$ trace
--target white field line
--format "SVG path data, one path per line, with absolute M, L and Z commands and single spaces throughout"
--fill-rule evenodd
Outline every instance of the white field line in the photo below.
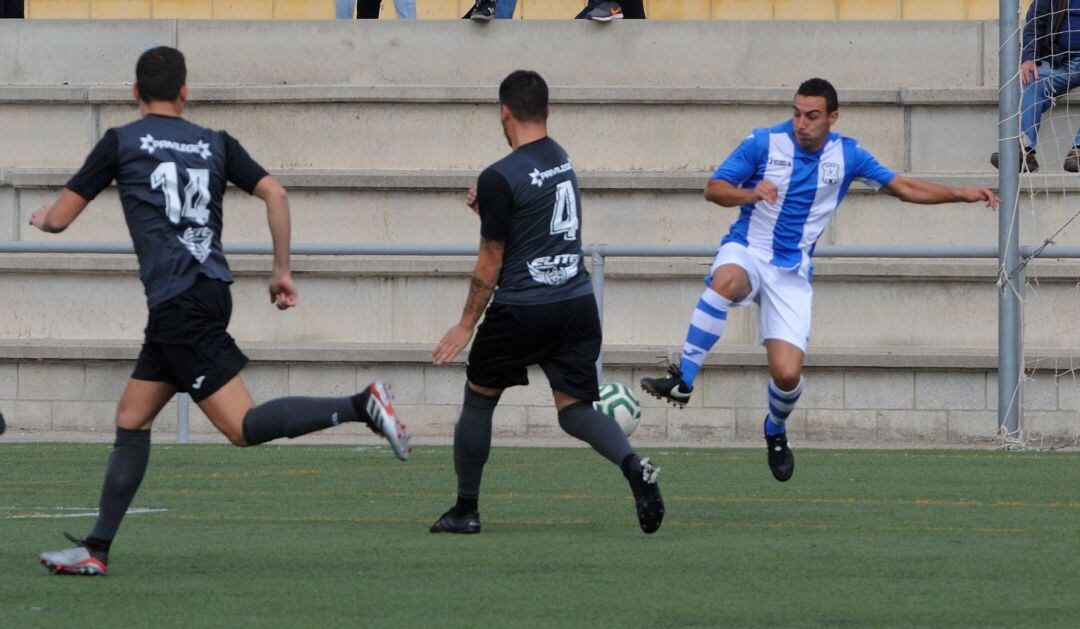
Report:
M 79 508 L 73 507 L 38 507 L 34 509 L 57 511 L 63 511 L 63 513 L 48 513 L 38 512 L 20 513 L 12 515 L 0 516 L 0 519 L 57 519 L 70 518 L 97 517 L 98 513 L 96 509 Z M 158 509 L 146 508 L 134 508 L 127 511 L 125 515 L 134 515 L 160 513 L 169 511 L 163 508 Z

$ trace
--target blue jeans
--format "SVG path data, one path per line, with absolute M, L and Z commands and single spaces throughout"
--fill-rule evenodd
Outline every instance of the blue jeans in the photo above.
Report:
M 394 0 L 394 4 L 398 19 L 416 19 L 416 7 L 415 0 Z M 356 5 L 355 0 L 335 0 L 336 19 L 351 19 L 354 14 L 353 10 Z
M 496 7 L 494 17 L 496 19 L 513 19 L 516 8 L 517 0 L 496 0 Z
M 1039 79 L 1024 86 L 1021 101 L 1021 129 L 1028 141 L 1027 147 L 1034 150 L 1037 144 L 1037 137 L 1042 115 L 1052 106 L 1054 98 L 1065 94 L 1080 85 L 1080 55 L 1074 55 L 1063 65 L 1054 68 L 1047 62 L 1038 63 Z M 1080 146 L 1080 130 L 1078 130 L 1073 145 Z

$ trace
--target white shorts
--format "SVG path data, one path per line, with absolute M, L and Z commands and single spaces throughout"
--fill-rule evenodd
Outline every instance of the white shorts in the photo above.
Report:
M 776 267 L 740 243 L 729 242 L 720 247 L 711 267 L 707 283 L 711 283 L 711 277 L 721 265 L 735 264 L 746 271 L 751 285 L 751 293 L 742 301 L 731 305 L 736 307 L 749 305 L 752 301 L 759 305 L 759 336 L 762 343 L 768 339 L 782 340 L 798 347 L 805 353 L 807 348 L 811 322 L 813 289 L 810 282 L 795 270 L 786 270 Z

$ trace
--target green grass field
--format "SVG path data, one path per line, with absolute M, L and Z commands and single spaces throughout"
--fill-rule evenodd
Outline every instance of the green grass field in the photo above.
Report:
M 646 537 L 637 526 L 628 489 L 617 469 L 585 449 L 495 449 L 487 469 L 481 507 L 484 532 L 477 536 L 430 535 L 426 528 L 454 500 L 451 449 L 419 447 L 410 462 L 398 463 L 386 448 L 269 446 L 246 450 L 204 445 L 154 446 L 147 478 L 133 507 L 168 511 L 128 516 L 113 547 L 109 576 L 95 579 L 50 576 L 34 560 L 39 551 L 66 546 L 62 531 L 86 535 L 91 517 L 42 518 L 94 507 L 109 446 L 102 445 L 0 444 L 3 477 L 0 481 L 0 626 L 342 626 L 617 626 L 1077 626 L 1080 609 L 1080 455 L 965 451 L 799 451 L 796 478 L 784 485 L 772 480 L 760 450 L 656 450 L 668 515 L 660 532 Z

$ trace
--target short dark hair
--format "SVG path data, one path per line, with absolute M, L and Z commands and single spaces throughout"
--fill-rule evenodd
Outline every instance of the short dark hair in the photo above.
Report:
M 155 101 L 175 101 L 179 96 L 181 87 L 186 83 L 186 64 L 183 54 L 177 49 L 165 46 L 159 46 L 146 51 L 139 57 L 136 67 L 136 81 L 141 101 L 148 103 Z
M 516 70 L 506 77 L 499 86 L 499 98 L 500 104 L 505 105 L 515 119 L 525 122 L 545 122 L 548 114 L 549 96 L 548 86 L 542 77 L 535 71 L 521 70 Z
M 838 98 L 836 90 L 827 80 L 820 78 L 811 78 L 800 85 L 797 91 L 796 95 L 817 97 L 824 97 L 826 104 L 827 113 L 831 113 L 838 110 Z

